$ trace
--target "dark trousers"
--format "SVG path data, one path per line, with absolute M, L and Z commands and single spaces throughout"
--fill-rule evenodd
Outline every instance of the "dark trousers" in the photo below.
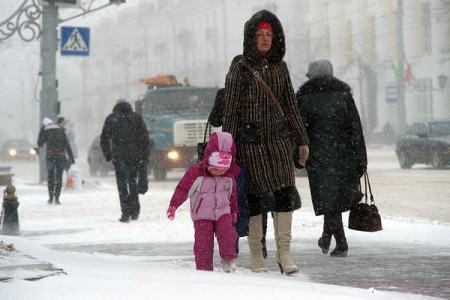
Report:
M 140 211 L 140 205 L 138 196 L 137 185 L 138 162 L 120 161 L 122 162 L 114 162 L 115 173 L 116 175 L 116 179 L 119 195 L 122 217 L 127 218 L 131 217 L 136 219 L 139 215 Z
M 61 182 L 63 173 L 66 166 L 66 159 L 64 154 L 48 154 L 46 158 L 46 164 L 48 175 L 48 180 L 50 181 L 57 182 Z
M 66 159 L 64 154 L 47 154 L 46 161 L 48 176 L 47 182 L 48 182 L 49 203 L 52 203 L 54 197 L 57 204 L 59 204 L 59 199 L 61 191 L 62 185 L 62 175 L 64 171 L 66 164 Z

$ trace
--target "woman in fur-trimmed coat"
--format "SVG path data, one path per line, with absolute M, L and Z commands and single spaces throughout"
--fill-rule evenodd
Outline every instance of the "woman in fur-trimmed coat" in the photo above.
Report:
M 312 200 L 316 215 L 324 215 L 324 224 L 322 236 L 318 242 L 324 254 L 328 253 L 332 236 L 336 239 L 336 247 L 329 255 L 334 256 L 347 256 L 348 247 L 343 226 L 341 213 L 349 210 L 352 206 L 360 201 L 359 181 L 367 165 L 367 157 L 363 131 L 359 115 L 349 85 L 333 76 L 333 66 L 328 60 L 322 59 L 310 63 L 307 75 L 310 80 L 303 84 L 297 92 L 297 99 L 300 110 L 310 141 L 310 157 L 306 163 Z
M 267 272 L 263 257 L 261 239 L 263 235 L 262 228 L 262 214 L 272 210 L 277 247 L 277 260 L 283 273 L 294 273 L 298 271 L 290 252 L 292 212 L 300 207 L 300 197 L 296 188 L 292 156 L 293 146 L 286 130 L 284 119 L 280 114 L 273 99 L 264 87 L 242 62 L 238 61 L 232 64 L 226 77 L 225 87 L 226 95 L 226 107 L 223 125 L 223 131 L 231 133 L 235 139 L 238 147 L 237 160 L 239 164 L 245 164 L 248 169 L 246 181 L 246 189 L 250 212 L 249 233 L 248 239 L 251 255 L 251 269 L 255 272 Z M 244 30 L 243 58 L 247 64 L 255 69 L 277 97 L 288 123 L 289 129 L 298 147 L 303 161 L 308 158 L 308 139 L 295 102 L 295 95 L 286 63 L 282 60 L 285 53 L 285 38 L 282 26 L 278 18 L 272 13 L 266 10 L 262 10 L 253 15 L 246 23 Z

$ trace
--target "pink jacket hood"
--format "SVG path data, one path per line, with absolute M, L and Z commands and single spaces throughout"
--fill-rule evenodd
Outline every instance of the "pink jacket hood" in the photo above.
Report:
M 223 151 L 227 152 L 231 154 L 233 158 L 231 164 L 230 169 L 228 169 L 224 176 L 237 177 L 239 174 L 240 170 L 239 166 L 235 163 L 236 147 L 234 140 L 231 134 L 226 132 L 213 132 L 211 135 L 207 145 L 205 149 L 203 159 L 201 163 L 205 170 L 206 171 L 208 159 L 210 155 L 214 152 L 219 151 Z

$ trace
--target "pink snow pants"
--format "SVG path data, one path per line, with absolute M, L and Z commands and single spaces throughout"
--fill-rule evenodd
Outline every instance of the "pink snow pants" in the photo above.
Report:
M 210 220 L 200 220 L 194 221 L 195 238 L 194 247 L 194 251 L 196 266 L 197 270 L 213 271 L 214 236 L 215 232 L 219 248 L 220 257 L 224 260 L 228 260 L 235 259 L 237 256 L 236 249 L 237 233 L 232 224 L 231 214 L 225 214 L 216 221 Z

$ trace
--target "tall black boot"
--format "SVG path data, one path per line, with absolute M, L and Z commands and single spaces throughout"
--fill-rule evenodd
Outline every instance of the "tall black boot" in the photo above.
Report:
M 348 245 L 346 239 L 343 225 L 342 221 L 342 217 L 341 213 L 337 213 L 332 217 L 331 224 L 332 233 L 335 238 L 336 242 L 336 247 L 330 254 L 330 256 L 335 257 L 346 257 L 348 252 Z
M 60 195 L 62 186 L 62 181 L 60 180 L 56 180 L 55 183 L 55 204 L 61 204 L 59 200 Z
M 332 215 L 326 214 L 325 213 L 324 218 L 323 232 L 322 235 L 318 241 L 318 245 L 322 250 L 322 254 L 327 254 L 329 250 L 332 236 L 331 224 L 330 220 L 331 222 Z
M 48 182 L 48 191 L 49 197 L 48 204 L 52 204 L 53 203 L 54 191 L 54 181 L 49 179 L 48 178 L 47 184 Z
M 263 256 L 265 260 L 267 257 L 267 250 L 266 241 L 267 225 L 268 213 L 262 213 L 262 220 L 263 236 L 261 240 L 262 246 Z

